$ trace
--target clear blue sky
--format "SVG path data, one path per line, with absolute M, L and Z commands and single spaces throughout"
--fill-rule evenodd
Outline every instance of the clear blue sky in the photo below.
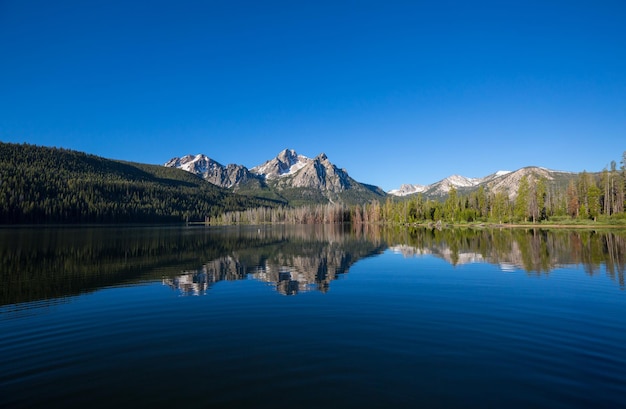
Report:
M 532 164 L 567 171 L 601 170 L 626 150 L 626 1 L 399 1 L 144 1 L 56 1 L 0 0 L 0 140 L 70 148 L 111 158 L 160 164 L 175 156 L 203 153 L 224 164 L 258 165 L 287 147 L 311 157 L 324 151 L 336 166 L 346 168 L 354 179 L 390 190 L 404 183 L 431 183 L 455 173 L 477 178 L 501 169 L 512 170 Z

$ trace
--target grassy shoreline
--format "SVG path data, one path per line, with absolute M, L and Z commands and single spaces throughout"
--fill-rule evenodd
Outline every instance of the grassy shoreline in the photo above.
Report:
M 401 224 L 405 226 L 434 228 L 441 227 L 460 228 L 464 227 L 477 228 L 529 228 L 562 229 L 622 229 L 626 230 L 626 223 L 587 222 L 561 223 L 539 222 L 541 223 L 522 223 L 518 222 L 514 223 L 475 222 L 459 223 L 442 221 L 441 223 L 427 222 L 429 223 L 419 223 Z

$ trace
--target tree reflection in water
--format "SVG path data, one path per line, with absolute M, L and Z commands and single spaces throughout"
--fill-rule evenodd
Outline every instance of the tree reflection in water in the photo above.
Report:
M 431 254 L 442 258 L 454 265 L 472 262 L 486 262 L 499 265 L 503 270 L 519 268 L 531 274 L 548 274 L 556 268 L 573 265 L 582 265 L 589 275 L 597 274 L 601 266 L 605 266 L 607 274 L 624 289 L 624 274 L 626 263 L 626 231 L 565 230 L 519 229 L 426 229 L 413 228 L 401 230 L 387 230 L 384 239 L 393 249 L 406 255 Z

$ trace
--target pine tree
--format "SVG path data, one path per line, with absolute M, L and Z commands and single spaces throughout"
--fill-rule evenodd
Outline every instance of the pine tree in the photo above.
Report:
M 523 221 L 527 220 L 530 198 L 530 188 L 527 176 L 525 174 L 520 180 L 518 188 L 517 196 L 515 202 L 515 217 Z
M 536 182 L 534 191 L 536 199 L 537 206 L 537 210 L 536 219 L 539 220 L 543 220 L 547 218 L 546 201 L 547 190 L 546 187 L 546 181 L 544 177 L 540 177 Z
M 579 213 L 579 202 L 578 193 L 577 189 L 573 180 L 569 184 L 567 190 L 567 213 L 572 217 L 577 217 Z
M 587 201 L 588 203 L 588 212 L 590 217 L 595 221 L 596 221 L 601 209 L 600 202 L 600 198 L 601 192 L 599 188 L 594 184 L 588 188 L 588 197 Z
M 448 219 L 453 221 L 458 219 L 459 208 L 457 196 L 457 190 L 453 185 L 449 190 L 447 199 L 444 205 L 444 217 Z

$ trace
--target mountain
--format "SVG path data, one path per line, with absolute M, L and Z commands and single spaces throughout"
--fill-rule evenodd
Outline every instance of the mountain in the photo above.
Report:
M 278 154 L 275 158 L 267 161 L 262 164 L 252 168 L 250 171 L 266 179 L 275 179 L 283 176 L 287 176 L 293 174 L 311 162 L 311 159 L 303 155 L 297 154 L 295 150 L 289 149 L 285 149 Z
M 424 185 L 410 184 L 402 184 L 399 189 L 394 189 L 387 192 L 388 194 L 396 196 L 406 196 L 421 193 L 425 191 L 429 187 Z
M 516 198 L 520 180 L 523 176 L 527 177 L 530 183 L 534 183 L 542 177 L 549 183 L 563 187 L 577 174 L 571 172 L 567 172 L 552 170 L 540 167 L 529 166 L 513 171 L 499 171 L 481 178 L 472 178 L 456 175 L 451 176 L 429 185 L 403 185 L 398 189 L 390 190 L 388 193 L 395 196 L 407 196 L 421 193 L 427 198 L 441 199 L 446 197 L 453 186 L 459 193 L 469 193 L 483 187 L 485 191 L 495 193 L 504 192 L 512 199 Z
M 566 187 L 570 180 L 574 179 L 577 175 L 576 173 L 546 169 L 547 168 L 530 166 L 526 167 L 501 175 L 485 179 L 482 183 L 487 191 L 495 192 L 503 192 L 507 193 L 510 199 L 514 199 L 517 195 L 519 184 L 522 177 L 526 176 L 530 183 L 536 183 L 539 179 L 543 178 L 551 185 L 562 188 Z
M 280 158 L 286 156 L 293 159 L 292 153 L 294 156 L 296 151 L 289 151 L 285 150 L 279 154 L 276 158 L 257 168 L 259 172 L 265 172 L 269 169 L 270 173 L 258 173 L 262 176 L 269 180 L 273 180 L 275 186 L 281 189 L 285 189 L 293 187 L 298 188 L 308 188 L 324 190 L 336 193 L 349 189 L 354 186 L 359 184 L 349 177 L 347 173 L 344 169 L 339 169 L 329 161 L 327 156 L 323 153 L 312 159 L 306 157 L 301 155 L 295 156 L 295 160 L 288 168 L 280 169 L 275 166 L 280 163 Z
M 440 181 L 430 185 L 424 190 L 424 193 L 429 196 L 447 196 L 452 187 L 453 187 L 460 191 L 469 188 L 476 186 L 480 183 L 481 179 L 477 178 L 470 178 L 458 175 L 453 175 Z
M 234 192 L 286 202 L 294 206 L 313 203 L 337 203 L 354 204 L 384 198 L 386 194 L 380 188 L 358 182 L 349 176 L 347 171 L 334 165 L 324 153 L 312 158 L 299 154 L 294 149 L 285 149 L 274 158 L 250 169 L 242 165 L 230 164 L 226 167 L 202 154 L 174 158 L 167 162 L 164 166 L 179 168 L 198 175 L 213 184 L 230 190 Z M 425 198 L 441 200 L 446 198 L 450 190 L 454 188 L 461 194 L 468 194 L 482 187 L 485 191 L 493 193 L 504 192 L 512 199 L 516 197 L 520 179 L 525 175 L 531 184 L 542 178 L 552 185 L 562 188 L 577 174 L 570 172 L 564 172 L 531 166 L 512 171 L 501 170 L 483 177 L 475 178 L 458 175 L 453 175 L 429 185 L 403 184 L 399 189 L 389 190 L 388 195 L 404 197 L 422 193 Z
M 396 196 L 407 196 L 421 193 L 428 197 L 443 197 L 447 196 L 452 187 L 461 191 L 469 190 L 491 180 L 495 177 L 507 174 L 509 171 L 500 171 L 482 178 L 471 178 L 459 175 L 453 175 L 429 185 L 404 184 L 398 189 L 391 190 L 386 193 Z
M 245 167 L 241 165 L 230 164 L 225 166 L 201 153 L 197 155 L 187 155 L 181 158 L 173 158 L 164 165 L 166 167 L 178 168 L 197 175 L 214 185 L 225 188 L 232 188 L 249 181 L 258 179 L 257 175 L 251 172 Z
M 243 165 L 229 165 L 225 167 L 203 155 L 188 155 L 181 158 L 173 158 L 164 165 L 183 169 L 195 174 L 214 184 L 241 193 L 288 201 L 292 205 L 335 202 L 350 204 L 361 203 L 385 197 L 385 192 L 377 187 L 360 183 L 350 177 L 345 169 L 341 169 L 334 165 L 324 153 L 312 158 L 301 155 L 291 149 L 285 149 L 274 158 L 248 170 Z
M 277 191 L 291 203 L 296 204 L 303 204 L 307 202 L 326 203 L 331 202 L 350 204 L 363 203 L 371 200 L 385 198 L 385 193 L 380 188 L 360 183 L 350 177 L 345 169 L 340 169 L 332 163 L 323 152 L 319 155 L 312 159 L 296 154 L 292 151 L 286 154 L 291 158 L 297 158 L 286 171 L 280 174 L 273 173 L 263 174 L 268 185 Z M 267 169 L 267 163 L 257 169 L 262 170 Z M 278 159 L 287 152 L 283 151 L 279 154 Z

